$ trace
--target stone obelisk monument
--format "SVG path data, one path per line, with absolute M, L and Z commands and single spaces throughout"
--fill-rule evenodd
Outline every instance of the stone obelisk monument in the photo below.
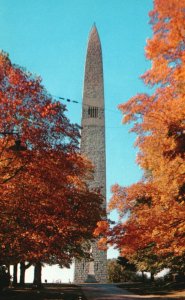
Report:
M 105 144 L 105 127 L 104 104 L 104 93 L 103 74 L 102 53 L 100 39 L 95 24 L 90 33 L 89 38 L 86 59 L 84 85 L 83 96 L 82 119 L 81 142 L 81 153 L 85 154 L 92 162 L 95 167 L 94 179 L 89 184 L 91 188 L 100 188 L 105 200 L 102 206 L 106 206 L 106 167 Z M 90 261 L 84 260 L 75 262 L 75 267 L 74 282 L 76 283 L 91 282 L 107 283 L 107 253 L 98 249 L 96 242 L 91 244 L 91 252 L 92 260 Z M 87 201 L 87 210 L 88 208 L 88 199 Z

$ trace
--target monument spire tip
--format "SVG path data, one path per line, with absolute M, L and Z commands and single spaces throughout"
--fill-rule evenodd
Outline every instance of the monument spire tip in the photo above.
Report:
M 92 29 L 93 30 L 94 28 L 97 32 L 97 29 L 96 22 L 93 22 Z
M 94 22 L 90 32 L 90 36 L 92 34 L 98 35 L 98 32 L 97 27 L 95 22 Z

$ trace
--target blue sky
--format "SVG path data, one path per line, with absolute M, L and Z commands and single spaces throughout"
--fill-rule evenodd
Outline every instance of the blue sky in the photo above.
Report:
M 72 99 L 81 102 L 83 85 L 84 68 L 88 37 L 91 27 L 95 21 L 100 36 L 103 55 L 104 77 L 106 124 L 107 183 L 107 199 L 110 199 L 110 187 L 115 183 L 122 185 L 129 185 L 140 179 L 141 172 L 135 162 L 136 150 L 133 146 L 135 135 L 128 133 L 128 126 L 121 125 L 121 114 L 117 108 L 118 104 L 123 103 L 139 92 L 148 91 L 139 78 L 150 66 L 144 55 L 144 48 L 146 44 L 146 39 L 152 36 L 148 14 L 152 7 L 152 0 L 25 0 L 0 0 L 0 49 L 9 53 L 12 62 L 25 67 L 30 71 L 42 77 L 43 83 L 49 92 L 54 95 Z M 68 115 L 71 121 L 80 124 L 81 120 L 81 104 L 67 103 Z M 109 251 L 109 257 L 114 256 L 113 252 Z

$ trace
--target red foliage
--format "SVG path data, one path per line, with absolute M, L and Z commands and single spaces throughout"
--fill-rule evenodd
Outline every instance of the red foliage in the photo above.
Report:
M 102 198 L 98 191 L 90 191 L 86 183 L 89 176 L 93 176 L 93 169 L 91 163 L 84 157 L 80 155 L 78 151 L 79 129 L 77 125 L 71 124 L 65 115 L 65 106 L 53 100 L 41 84 L 41 80 L 17 66 L 13 65 L 6 54 L 0 53 L 0 104 L 2 113 L 0 120 L 0 131 L 5 133 L 10 132 L 18 132 L 22 143 L 28 149 L 24 151 L 13 151 L 8 148 L 13 145 L 16 134 L 2 134 L 0 141 L 0 187 L 1 191 L 0 210 L 1 223 L 0 228 L 0 255 L 3 263 L 12 263 L 24 261 L 34 262 L 39 261 L 48 262 L 52 260 L 65 263 L 70 262 L 73 256 L 81 256 L 84 252 L 84 242 L 93 238 L 93 231 L 103 212 L 101 208 Z M 87 201 L 90 209 L 87 210 Z

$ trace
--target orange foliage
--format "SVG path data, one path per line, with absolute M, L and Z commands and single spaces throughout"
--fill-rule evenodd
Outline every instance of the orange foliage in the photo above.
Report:
M 120 222 L 108 231 L 108 242 L 115 244 L 122 254 L 127 256 L 132 255 L 139 250 L 151 246 L 155 254 L 181 256 L 185 254 L 185 38 L 185 0 L 154 0 L 154 9 L 150 14 L 153 31 L 153 37 L 147 41 L 146 52 L 146 57 L 151 60 L 151 69 L 146 72 L 142 77 L 146 85 L 150 85 L 156 88 L 152 95 L 143 94 L 139 94 L 119 106 L 124 116 L 123 123 L 134 122 L 132 130 L 137 134 L 136 144 L 139 150 L 137 161 L 141 168 L 147 171 L 148 175 L 144 180 L 126 188 L 115 185 L 112 190 L 113 194 L 110 204 L 110 209 L 116 209 L 120 215 Z M 123 221 L 122 217 L 126 212 L 130 215 L 127 221 Z
M 73 256 L 81 256 L 84 252 L 84 241 L 94 238 L 93 232 L 103 213 L 101 208 L 102 198 L 98 191 L 90 191 L 86 183 L 89 178 L 93 176 L 93 169 L 91 163 L 78 152 L 79 129 L 77 125 L 71 124 L 65 115 L 65 106 L 53 100 L 41 84 L 41 80 L 17 66 L 12 65 L 11 61 L 5 53 L 0 53 L 0 103 L 1 107 L 0 132 L 19 132 L 21 143 L 27 147 L 27 151 L 13 151 L 9 149 L 14 143 L 15 134 L 0 134 L 0 189 L 1 193 L 0 208 L 0 254 L 2 263 L 12 263 L 24 261 L 34 262 L 39 261 L 48 262 L 53 259 L 57 262 L 70 262 Z M 89 209 L 87 211 L 87 200 Z
M 27 261 L 34 262 L 38 260 L 49 262 L 51 257 L 55 257 L 55 262 L 60 261 L 69 261 L 72 257 L 81 255 L 84 240 L 93 239 L 93 233 L 96 223 L 100 219 L 102 212 L 100 208 L 102 199 L 98 192 L 90 191 L 85 183 L 85 178 L 91 170 L 85 160 L 80 156 L 76 154 L 62 154 L 53 150 L 49 152 L 38 153 L 26 169 L 24 173 L 20 173 L 5 186 L 2 201 L 5 207 L 1 207 L 1 213 L 6 212 L 4 222 L 4 227 L 1 227 L 2 237 L 0 239 L 4 246 L 1 256 L 4 262 L 7 258 L 11 261 Z M 86 210 L 87 200 L 88 198 L 89 214 Z M 7 227 L 7 215 L 10 226 Z

